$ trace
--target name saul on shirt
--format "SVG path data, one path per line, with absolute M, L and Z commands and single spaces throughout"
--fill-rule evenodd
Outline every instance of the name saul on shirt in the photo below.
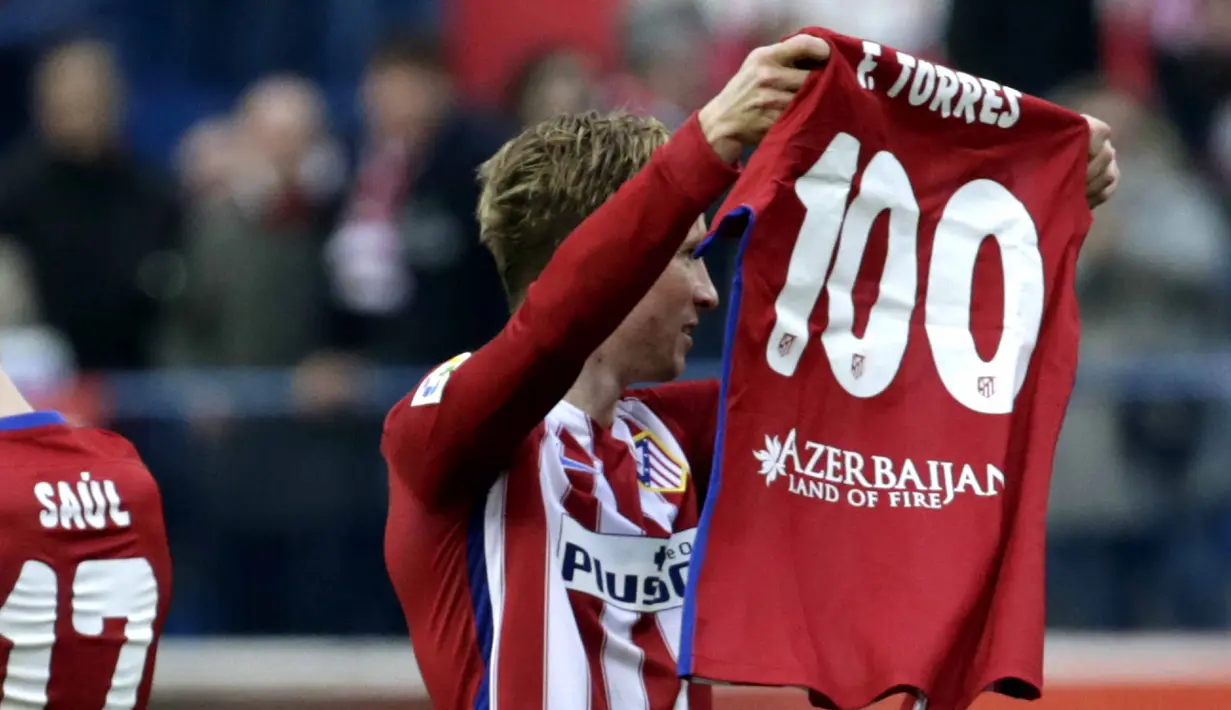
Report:
M 677 532 L 669 538 L 654 538 L 631 535 L 604 535 L 587 530 L 574 520 L 566 517 L 556 546 L 555 563 L 567 588 L 597 597 L 618 608 L 643 613 L 654 613 L 682 606 L 696 531 L 692 529 Z
M 791 429 L 784 440 L 777 436 L 765 436 L 765 449 L 753 452 L 768 487 L 779 481 L 785 481 L 790 494 L 828 503 L 844 503 L 853 507 L 878 507 L 940 509 L 953 503 L 961 493 L 981 497 L 997 496 L 1005 487 L 1004 473 L 990 462 L 977 468 L 971 464 L 931 460 L 918 463 L 908 458 L 896 461 L 889 457 L 844 450 L 815 441 L 799 441 L 796 429 Z

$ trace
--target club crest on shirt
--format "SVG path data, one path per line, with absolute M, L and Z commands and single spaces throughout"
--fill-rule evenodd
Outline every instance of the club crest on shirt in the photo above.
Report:
M 471 353 L 462 353 L 438 366 L 424 378 L 415 392 L 409 405 L 413 407 L 436 404 L 441 401 L 446 383 L 454 371 L 470 357 Z
M 637 461 L 638 481 L 643 488 L 657 492 L 682 492 L 686 487 L 689 470 L 687 463 L 670 453 L 650 430 L 645 430 L 633 435 L 633 448 Z

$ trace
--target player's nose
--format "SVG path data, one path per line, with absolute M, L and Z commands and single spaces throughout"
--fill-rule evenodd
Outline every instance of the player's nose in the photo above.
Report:
M 694 290 L 694 303 L 699 310 L 706 311 L 715 309 L 719 304 L 719 296 L 710 276 L 708 270 L 703 262 L 699 261 L 695 265 Z

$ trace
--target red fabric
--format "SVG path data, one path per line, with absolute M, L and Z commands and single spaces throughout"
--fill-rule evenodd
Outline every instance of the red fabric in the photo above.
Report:
M 451 709 L 483 707 L 493 697 L 501 707 L 559 708 L 621 706 L 640 693 L 651 710 L 670 710 L 680 687 L 664 633 L 646 624 L 653 615 L 614 610 L 611 600 L 570 588 L 549 604 L 550 591 L 563 589 L 558 559 L 562 524 L 580 527 L 588 538 L 605 538 L 608 524 L 628 531 L 624 537 L 661 539 L 667 532 L 690 533 L 699 514 L 693 487 L 651 495 L 640 489 L 634 460 L 609 433 L 574 418 L 580 430 L 545 425 L 589 357 L 643 297 L 679 249 L 695 219 L 734 182 L 738 171 L 722 162 L 705 141 L 695 116 L 633 178 L 565 240 L 506 327 L 436 386 L 429 381 L 390 410 L 381 447 L 390 471 L 390 508 L 386 534 L 386 564 L 407 618 L 418 662 L 435 707 Z M 634 393 L 629 408 L 648 407 L 663 437 L 674 439 L 692 466 L 708 465 L 716 401 L 716 382 L 688 384 Z M 660 567 L 631 588 L 634 596 L 665 594 Z M 552 701 L 552 686 L 578 686 L 586 693 L 576 706 Z M 690 710 L 709 709 L 708 687 L 689 690 Z M 670 515 L 670 531 L 644 507 L 647 500 Z M 571 462 L 552 480 L 543 473 L 546 461 L 560 466 L 559 455 Z M 551 646 L 581 638 L 575 658 Z M 621 419 L 626 432 L 647 424 L 630 415 Z M 608 673 L 614 668 L 637 686 L 623 687 Z M 489 634 L 500 652 L 483 648 Z M 623 592 L 630 575 L 618 575 Z
M 573 46 L 593 52 L 607 66 L 614 66 L 618 55 L 618 23 L 623 4 L 614 0 L 524 0 L 514 3 L 497 0 L 459 0 L 442 4 L 451 67 L 463 90 L 472 98 L 497 105 L 503 98 L 505 88 L 533 53 L 547 46 Z
M 0 661 L 7 674 L 3 690 L 21 692 L 21 700 L 49 710 L 68 710 L 103 706 L 147 708 L 157 646 L 171 597 L 171 564 L 157 485 L 131 445 L 119 436 L 104 431 L 57 424 L 0 433 L 0 459 L 5 481 L 0 493 L 4 530 L 0 551 Z
M 834 59 L 814 75 L 757 152 L 719 215 L 744 207 L 752 214 L 740 261 L 735 336 L 727 342 L 729 364 L 721 413 L 718 461 L 694 555 L 680 669 L 699 677 L 737 683 L 808 687 L 821 706 L 858 709 L 902 686 L 920 689 L 931 699 L 930 710 L 965 708 L 987 687 L 1031 697 L 1042 683 L 1044 522 L 1053 453 L 1076 370 L 1079 321 L 1072 285 L 1077 253 L 1092 220 L 1083 195 L 1089 128 L 1080 116 L 1014 91 L 920 62 L 918 92 L 893 48 L 869 57 L 861 41 L 811 29 L 835 44 Z M 723 228 L 739 230 L 746 218 L 733 215 Z M 931 90 L 941 86 L 954 91 L 936 102 Z M 963 107 L 962 94 L 980 99 Z
M 1156 87 L 1155 59 L 1148 12 L 1130 12 L 1123 9 L 1117 12 L 1103 11 L 1099 20 L 1102 64 L 1107 83 L 1142 100 L 1148 100 L 1153 97 Z

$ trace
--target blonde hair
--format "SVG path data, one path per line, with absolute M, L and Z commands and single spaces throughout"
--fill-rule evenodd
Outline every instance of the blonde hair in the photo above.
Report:
M 481 192 L 477 211 L 481 240 L 494 257 L 511 307 L 515 308 L 568 234 L 647 164 L 654 150 L 666 141 L 670 132 L 656 119 L 620 113 L 601 114 L 593 111 L 581 114 L 557 116 L 530 127 L 508 142 L 479 169 Z

